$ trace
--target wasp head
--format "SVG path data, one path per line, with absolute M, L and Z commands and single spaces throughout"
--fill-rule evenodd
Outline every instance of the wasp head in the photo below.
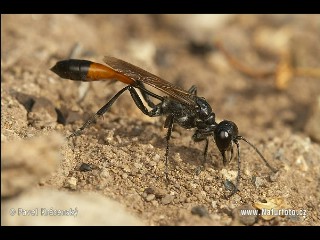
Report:
M 225 164 L 227 163 L 226 156 L 226 151 L 231 151 L 231 155 L 230 161 L 233 156 L 233 143 L 237 141 L 238 133 L 238 128 L 236 124 L 234 122 L 230 121 L 224 120 L 217 125 L 214 132 L 214 138 L 217 146 L 223 158 L 223 163 Z
M 215 129 L 214 134 L 214 138 L 217 146 L 223 158 L 223 163 L 226 164 L 227 162 L 226 155 L 226 151 L 230 151 L 231 155 L 229 161 L 233 158 L 233 146 L 234 142 L 237 146 L 238 154 L 238 162 L 240 162 L 240 149 L 239 140 L 242 140 L 248 144 L 257 152 L 260 157 L 270 169 L 274 172 L 278 171 L 270 165 L 260 152 L 253 144 L 243 137 L 239 135 L 238 127 L 235 123 L 231 121 L 223 120 L 223 121 L 219 123 Z

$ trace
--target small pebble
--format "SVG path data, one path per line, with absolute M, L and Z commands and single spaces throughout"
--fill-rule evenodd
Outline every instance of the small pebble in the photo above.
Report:
M 44 186 L 46 182 L 45 183 L 45 179 L 40 179 L 39 182 L 39 186 Z
M 157 162 L 160 160 L 160 155 L 156 154 L 153 158 L 154 161 Z
M 100 173 L 100 177 L 104 178 L 108 178 L 110 175 L 109 170 L 105 169 L 103 169 Z
M 158 201 L 154 200 L 150 202 L 152 203 L 152 205 L 156 207 L 160 206 L 159 205 Z
M 253 182 L 256 188 L 257 187 L 258 188 L 262 186 L 265 186 L 265 180 L 263 178 L 259 177 L 253 177 Z
M 76 190 L 77 186 L 77 178 L 73 177 L 69 177 L 66 181 L 65 187 L 66 187 L 72 190 Z
M 153 194 L 148 194 L 146 198 L 144 199 L 148 202 L 149 202 L 155 199 L 155 195 Z
M 234 182 L 232 182 L 227 179 L 226 181 L 225 179 L 224 185 L 226 189 L 232 192 L 236 191 L 236 186 L 232 183 Z
M 278 170 L 276 173 L 271 173 L 269 177 L 269 178 L 271 182 L 275 182 L 279 177 L 280 173 Z
M 217 201 L 212 201 L 211 204 L 212 208 L 215 209 L 217 208 Z
M 82 163 L 79 169 L 79 170 L 83 172 L 89 171 L 93 170 L 92 169 L 90 165 L 86 163 Z
M 166 205 L 172 202 L 174 198 L 174 196 L 172 195 L 167 195 L 165 196 L 161 199 L 161 203 L 164 205 Z
M 210 217 L 208 210 L 203 206 L 201 205 L 197 206 L 196 206 L 191 209 L 191 213 L 194 215 L 197 215 L 201 217 Z

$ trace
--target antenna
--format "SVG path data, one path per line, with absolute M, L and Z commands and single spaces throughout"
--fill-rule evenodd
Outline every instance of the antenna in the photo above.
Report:
M 273 168 L 263 156 L 259 150 L 251 143 L 248 140 L 241 136 L 237 136 L 236 140 L 242 140 L 244 141 L 252 147 L 258 154 L 264 162 L 268 168 L 270 168 L 275 174 L 278 170 L 274 168 Z M 238 147 L 238 144 L 237 145 Z

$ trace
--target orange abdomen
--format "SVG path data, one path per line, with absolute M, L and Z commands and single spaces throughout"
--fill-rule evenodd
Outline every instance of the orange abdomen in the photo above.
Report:
M 55 66 L 50 69 L 62 78 L 78 81 L 88 81 L 109 80 L 117 80 L 125 83 L 129 85 L 134 85 L 135 81 L 126 76 L 122 74 L 117 72 L 111 68 L 107 66 L 89 61 L 85 60 L 69 59 L 70 60 L 65 60 L 57 62 Z

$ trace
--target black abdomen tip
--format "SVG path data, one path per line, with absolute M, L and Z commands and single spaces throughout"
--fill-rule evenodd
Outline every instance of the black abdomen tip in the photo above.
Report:
M 68 59 L 70 60 L 65 60 L 57 62 L 50 70 L 52 71 L 62 78 L 68 79 L 81 81 L 85 81 L 87 77 L 87 74 L 92 63 L 91 61 L 84 60 Z

